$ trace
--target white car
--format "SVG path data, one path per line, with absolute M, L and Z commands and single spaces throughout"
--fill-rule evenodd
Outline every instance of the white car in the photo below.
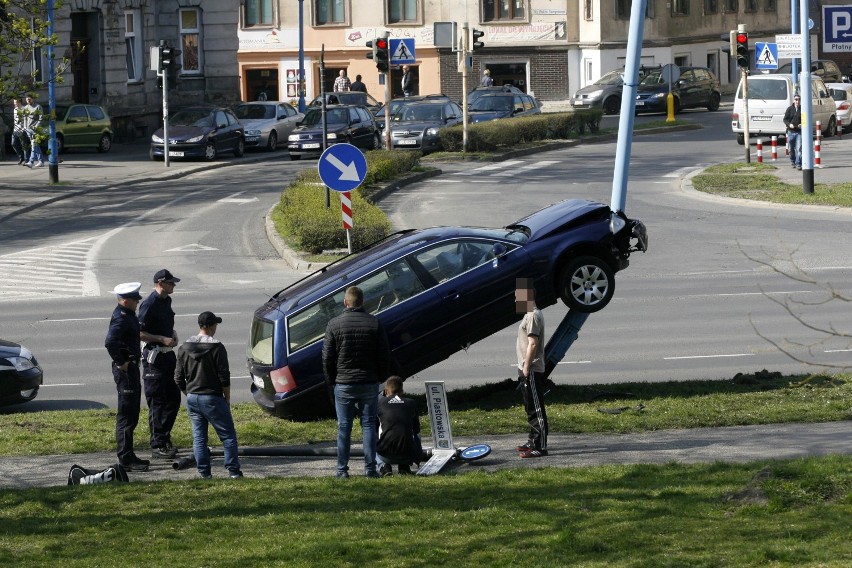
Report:
M 852 120 L 852 84 L 848 83 L 826 83 L 832 97 L 835 101 L 837 109 L 837 114 L 838 124 L 848 131 L 852 130 L 850 126 L 850 120 Z
M 244 127 L 245 133 L 245 144 L 246 148 L 261 147 L 269 151 L 273 151 L 278 147 L 279 141 L 286 141 L 293 130 L 305 116 L 291 105 L 285 102 L 267 101 L 257 101 L 239 104 L 233 111 Z

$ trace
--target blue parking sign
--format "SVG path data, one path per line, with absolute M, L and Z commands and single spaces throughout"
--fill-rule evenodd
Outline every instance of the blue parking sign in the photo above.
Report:
M 823 51 L 828 52 L 852 52 L 852 6 L 823 6 Z

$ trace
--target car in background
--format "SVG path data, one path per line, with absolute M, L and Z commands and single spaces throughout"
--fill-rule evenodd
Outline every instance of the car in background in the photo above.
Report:
M 327 105 L 326 110 L 327 146 L 337 143 L 348 143 L 365 150 L 372 150 L 381 148 L 380 134 L 372 113 L 365 106 L 343 105 Z M 322 107 L 311 106 L 307 109 L 304 118 L 288 137 L 288 151 L 291 159 L 297 160 L 303 157 L 319 157 L 323 151 Z
M 505 118 L 528 116 L 541 113 L 540 105 L 532 96 L 521 93 L 488 93 L 480 96 L 468 108 L 469 119 L 471 123 L 476 123 Z
M 482 96 L 488 94 L 500 93 L 523 94 L 525 92 L 513 85 L 503 85 L 501 86 L 489 86 L 487 87 L 483 86 L 477 87 L 468 93 L 467 100 L 467 104 L 469 108 Z M 463 104 L 459 101 L 460 106 Z
M 718 110 L 721 100 L 721 93 L 719 80 L 709 69 L 701 67 L 680 67 L 680 77 L 671 83 L 671 91 L 674 97 L 674 106 L 675 114 L 686 108 L 706 107 L 711 112 Z M 662 69 L 652 71 L 644 76 L 637 87 L 635 113 L 652 112 L 667 112 L 667 96 L 669 92 L 669 82 L 664 79 Z
M 102 153 L 108 152 L 111 148 L 114 135 L 111 120 L 106 110 L 101 106 L 90 104 L 64 103 L 56 103 L 56 120 L 55 121 L 57 146 L 60 153 L 69 148 L 95 148 Z M 47 130 L 47 119 L 42 122 L 46 132 Z
M 646 226 L 605 205 L 575 198 L 551 205 L 503 228 L 441 227 L 399 231 L 319 270 L 275 294 L 254 312 L 246 351 L 254 400 L 265 410 L 278 417 L 309 420 L 332 412 L 322 367 L 323 339 L 328 322 L 343 311 L 343 295 L 348 286 L 359 286 L 364 294 L 364 310 L 377 316 L 387 332 L 391 351 L 391 373 L 406 379 L 518 321 L 514 297 L 517 277 L 533 278 L 538 306 L 543 308 L 561 300 L 570 308 L 587 314 L 604 308 L 613 296 L 616 272 L 628 267 L 631 252 L 647 250 Z
M 592 109 L 599 108 L 603 110 L 604 114 L 612 115 L 620 113 L 623 85 L 624 67 L 607 73 L 591 84 L 576 91 L 570 102 L 574 109 Z M 660 67 L 650 67 L 640 66 L 639 75 L 640 80 L 653 69 L 660 69 Z
M 391 118 L 405 105 L 426 100 L 451 100 L 449 96 L 442 94 L 431 94 L 427 95 L 420 95 L 404 97 L 399 97 L 391 100 L 390 105 L 383 105 L 374 113 L 380 129 L 384 128 L 386 108 L 390 107 Z
M 460 106 L 447 99 L 424 99 L 419 101 L 408 102 L 400 107 L 397 113 L 392 116 L 390 128 L 391 132 L 390 140 L 392 149 L 406 149 L 419 150 L 425 153 L 442 149 L 439 135 L 440 129 L 462 123 L 463 119 L 463 112 Z
M 825 86 L 829 89 L 829 93 L 836 103 L 836 115 L 838 127 L 842 126 L 851 131 L 850 120 L 852 120 L 852 84 L 848 83 L 826 83 Z
M 332 92 L 324 93 L 326 101 L 326 105 L 347 105 L 366 106 L 372 114 L 376 112 L 383 106 L 376 99 L 367 93 L 356 91 L 341 91 L 339 92 Z M 308 106 L 311 107 L 322 106 L 322 94 L 311 101 Z
M 33 354 L 26 348 L 19 344 L 8 341 L 0 340 L 0 405 L 7 405 L 23 403 L 33 400 L 37 395 L 40 387 L 43 383 L 43 371 Z
M 244 127 L 232 111 L 222 107 L 196 106 L 182 109 L 168 118 L 169 158 L 188 158 L 193 157 L 202 158 L 207 161 L 212 161 L 221 153 L 231 152 L 236 157 L 242 157 L 245 149 Z M 162 159 L 164 155 L 163 129 L 161 127 L 152 134 L 149 154 L 152 160 Z
M 244 126 L 245 134 L 245 143 L 247 148 L 258 147 L 264 148 L 269 151 L 273 151 L 277 149 L 279 141 L 286 141 L 299 121 L 304 118 L 304 114 L 299 113 L 290 103 L 270 101 L 266 102 L 258 101 L 239 104 L 234 109 L 234 113 Z
M 849 79 L 842 75 L 840 67 L 832 60 L 819 59 L 811 61 L 811 74 L 815 75 L 821 79 L 826 83 L 838 83 L 845 82 Z M 780 66 L 772 73 L 783 74 L 792 74 L 792 61 Z M 797 67 L 801 72 L 801 64 Z

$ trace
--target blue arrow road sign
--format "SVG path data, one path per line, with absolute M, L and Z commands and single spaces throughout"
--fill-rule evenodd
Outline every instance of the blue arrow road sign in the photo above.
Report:
M 416 63 L 415 52 L 415 42 L 414 38 L 404 38 L 402 39 L 390 39 L 390 62 L 392 65 L 411 64 Z
M 823 29 L 824 33 L 823 44 L 823 51 L 832 52 L 852 52 L 852 6 L 823 6 Z
M 328 147 L 321 156 L 318 162 L 318 172 L 322 180 L 329 189 L 340 192 L 350 191 L 358 187 L 366 177 L 367 169 L 366 159 L 361 150 L 351 144 L 339 143 Z

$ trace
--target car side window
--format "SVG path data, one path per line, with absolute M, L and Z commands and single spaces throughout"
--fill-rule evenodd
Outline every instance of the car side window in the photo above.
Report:
M 370 122 L 370 117 L 368 112 L 364 109 L 360 107 L 356 109 L 359 116 L 362 122 Z
M 345 289 L 333 294 L 288 317 L 287 326 L 288 347 L 290 353 L 320 340 L 324 337 L 328 322 L 344 312 L 343 300 Z
M 88 117 L 85 106 L 79 105 L 70 108 L 66 120 L 68 122 L 88 122 Z
M 377 314 L 392 306 L 397 304 L 425 290 L 422 283 L 404 259 L 389 265 L 356 284 L 364 293 L 364 310 L 372 314 Z
M 221 111 L 216 111 L 215 116 L 216 128 L 222 128 L 227 127 L 228 123 L 227 117 L 226 117 L 225 113 Z
M 87 109 L 90 119 L 94 121 L 104 120 L 106 117 L 104 112 L 99 106 L 93 105 L 87 105 Z
M 463 240 L 445 243 L 415 254 L 415 259 L 430 273 L 437 283 L 441 283 L 488 262 L 494 259 L 494 242 Z
M 350 124 L 360 123 L 361 119 L 358 114 L 356 108 L 352 107 L 351 107 L 347 110 L 349 110 Z

